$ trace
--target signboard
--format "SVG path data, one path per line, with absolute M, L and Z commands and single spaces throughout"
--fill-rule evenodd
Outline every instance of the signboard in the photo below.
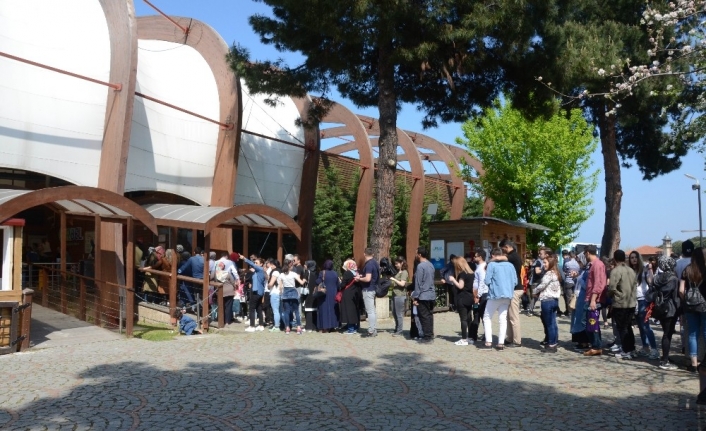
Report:
M 445 265 L 444 240 L 431 240 L 430 260 L 433 265 L 435 269 L 443 269 Z
M 463 257 L 464 255 L 464 243 L 462 242 L 449 242 L 446 246 L 446 259 L 448 260 L 451 255 L 454 254 L 452 255 Z

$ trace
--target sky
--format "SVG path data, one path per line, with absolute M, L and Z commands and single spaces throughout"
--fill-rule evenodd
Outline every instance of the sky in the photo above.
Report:
M 673 240 L 681 240 L 699 235 L 699 217 L 696 191 L 692 190 L 693 180 L 686 178 L 685 174 L 693 175 L 704 183 L 706 176 L 704 169 L 704 156 L 692 151 L 682 159 L 682 168 L 646 182 L 636 166 L 621 169 L 623 193 L 621 217 L 621 247 L 626 250 L 643 245 L 659 246 L 667 233 Z M 270 46 L 262 44 L 247 22 L 248 17 L 254 14 L 269 14 L 270 8 L 263 3 L 250 0 L 150 0 L 153 4 L 169 15 L 194 18 L 206 23 L 216 30 L 229 46 L 235 42 L 248 48 L 253 60 L 282 58 L 295 64 L 299 56 L 291 54 L 278 52 Z M 593 214 L 581 227 L 575 242 L 590 243 L 600 243 L 603 235 L 605 212 L 605 188 L 602 156 L 599 145 L 592 157 L 594 164 L 593 168 L 601 170 L 598 186 L 593 196 Z M 449 123 L 424 131 L 421 125 L 422 116 L 414 106 L 404 106 L 398 117 L 398 127 L 426 134 L 442 142 L 453 144 L 462 134 L 460 123 Z M 340 97 L 331 96 L 335 101 L 346 106 L 356 113 L 377 117 L 377 108 L 356 108 L 351 102 Z M 152 15 L 157 13 L 142 0 L 134 0 L 137 16 Z

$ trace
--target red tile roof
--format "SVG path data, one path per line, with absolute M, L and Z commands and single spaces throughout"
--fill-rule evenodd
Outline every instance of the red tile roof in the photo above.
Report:
M 659 247 L 656 247 L 648 245 L 644 245 L 633 249 L 642 255 L 660 255 L 663 253 L 663 249 Z M 633 251 L 632 249 L 625 254 L 628 254 Z

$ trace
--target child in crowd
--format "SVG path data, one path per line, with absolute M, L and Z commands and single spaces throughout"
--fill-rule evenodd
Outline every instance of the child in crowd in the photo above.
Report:
M 180 333 L 184 333 L 186 335 L 199 335 L 202 333 L 197 330 L 197 324 L 195 320 L 186 314 L 186 309 L 175 309 L 173 316 L 177 321 Z

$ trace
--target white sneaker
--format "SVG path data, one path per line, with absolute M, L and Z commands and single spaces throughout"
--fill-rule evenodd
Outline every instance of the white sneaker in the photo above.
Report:
M 615 345 L 613 345 L 610 349 L 611 352 L 614 353 L 620 353 L 621 351 L 621 346 Z
M 264 331 L 265 328 L 262 326 L 258 326 L 254 329 L 257 331 Z
M 466 340 L 468 345 L 474 345 L 474 340 L 469 338 L 469 339 Z
M 257 328 L 250 326 L 245 329 L 245 332 L 255 332 Z
M 465 339 L 461 339 L 456 342 L 455 341 L 455 345 L 460 346 L 467 346 L 468 344 L 468 343 Z

